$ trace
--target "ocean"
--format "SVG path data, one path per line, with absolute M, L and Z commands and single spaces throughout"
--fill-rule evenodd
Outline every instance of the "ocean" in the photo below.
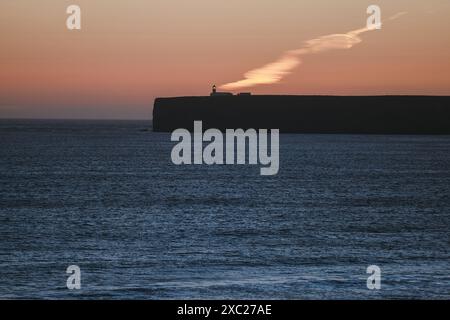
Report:
M 260 176 L 258 166 L 176 166 L 172 164 L 170 134 L 151 132 L 151 121 L 0 120 L 0 299 L 351 299 L 450 299 L 450 136 L 358 135 L 280 135 L 280 170 L 277 176 Z M 68 290 L 66 268 L 75 264 L 81 268 L 81 290 Z M 381 268 L 381 290 L 367 289 L 367 268 L 372 264 Z

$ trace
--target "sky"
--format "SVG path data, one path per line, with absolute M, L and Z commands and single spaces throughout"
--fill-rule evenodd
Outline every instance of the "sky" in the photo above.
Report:
M 404 94 L 450 95 L 450 0 L 370 0 L 316 0 L 312 1 L 288 0 L 90 0 L 1 0 L 0 5 L 0 118 L 147 119 L 151 119 L 154 97 L 198 95 L 208 95 L 213 84 L 236 93 L 243 91 L 255 94 L 335 94 L 339 95 Z M 365 9 L 374 3 L 381 8 L 383 29 L 360 33 L 348 49 L 335 48 L 319 50 L 327 39 L 338 40 L 344 35 L 365 27 L 368 16 Z M 251 86 L 230 85 L 246 79 L 252 71 L 269 69 L 293 53 L 297 63 L 293 63 L 273 80 L 266 83 L 251 82 Z M 66 26 L 66 8 L 74 3 L 81 8 L 81 30 L 68 30 Z M 405 13 L 394 20 L 388 18 Z

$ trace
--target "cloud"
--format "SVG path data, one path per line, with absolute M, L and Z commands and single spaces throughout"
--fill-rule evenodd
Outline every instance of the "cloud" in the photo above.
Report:
M 389 20 L 395 20 L 407 14 L 407 12 L 403 11 L 405 12 L 400 12 L 390 17 Z
M 234 82 L 226 84 L 220 86 L 221 89 L 228 90 L 236 90 L 264 84 L 272 84 L 277 83 L 290 73 L 297 67 L 302 64 L 302 56 L 312 54 L 333 50 L 345 49 L 349 49 L 362 42 L 360 35 L 373 30 L 366 27 L 341 34 L 330 34 L 306 41 L 303 47 L 298 49 L 287 51 L 277 60 L 261 67 L 250 71 L 244 74 L 244 79 Z M 389 18 L 389 20 L 394 20 L 406 14 L 406 12 L 401 12 Z

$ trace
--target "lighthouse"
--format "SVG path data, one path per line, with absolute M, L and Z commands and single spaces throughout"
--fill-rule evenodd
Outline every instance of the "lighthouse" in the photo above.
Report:
M 224 92 L 217 92 L 217 88 L 215 84 L 212 87 L 212 91 L 210 95 L 211 96 L 230 96 L 234 95 L 232 93 Z

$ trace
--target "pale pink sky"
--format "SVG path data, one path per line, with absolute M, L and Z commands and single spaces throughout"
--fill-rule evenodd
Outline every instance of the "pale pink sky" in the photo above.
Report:
M 99 118 L 150 119 L 153 101 L 156 96 L 207 95 L 213 82 L 219 85 L 240 80 L 247 71 L 255 69 L 277 60 L 284 52 L 302 47 L 306 41 L 330 34 L 344 33 L 364 27 L 367 19 L 366 8 L 374 1 L 354 0 L 317 0 L 313 1 L 279 0 L 231 0 L 223 1 L 201 0 L 130 0 L 126 1 L 104 0 L 79 0 L 73 1 L 51 0 L 1 0 L 0 8 L 0 117 L 55 118 Z M 360 43 L 347 50 L 332 50 L 302 57 L 302 64 L 277 83 L 244 89 L 257 94 L 428 94 L 450 95 L 450 3 L 446 0 L 378 0 L 383 19 L 405 10 L 408 14 L 394 21 L 384 21 L 383 29 L 362 34 Z M 66 8 L 71 4 L 78 4 L 82 10 L 82 31 L 70 31 L 65 28 Z

